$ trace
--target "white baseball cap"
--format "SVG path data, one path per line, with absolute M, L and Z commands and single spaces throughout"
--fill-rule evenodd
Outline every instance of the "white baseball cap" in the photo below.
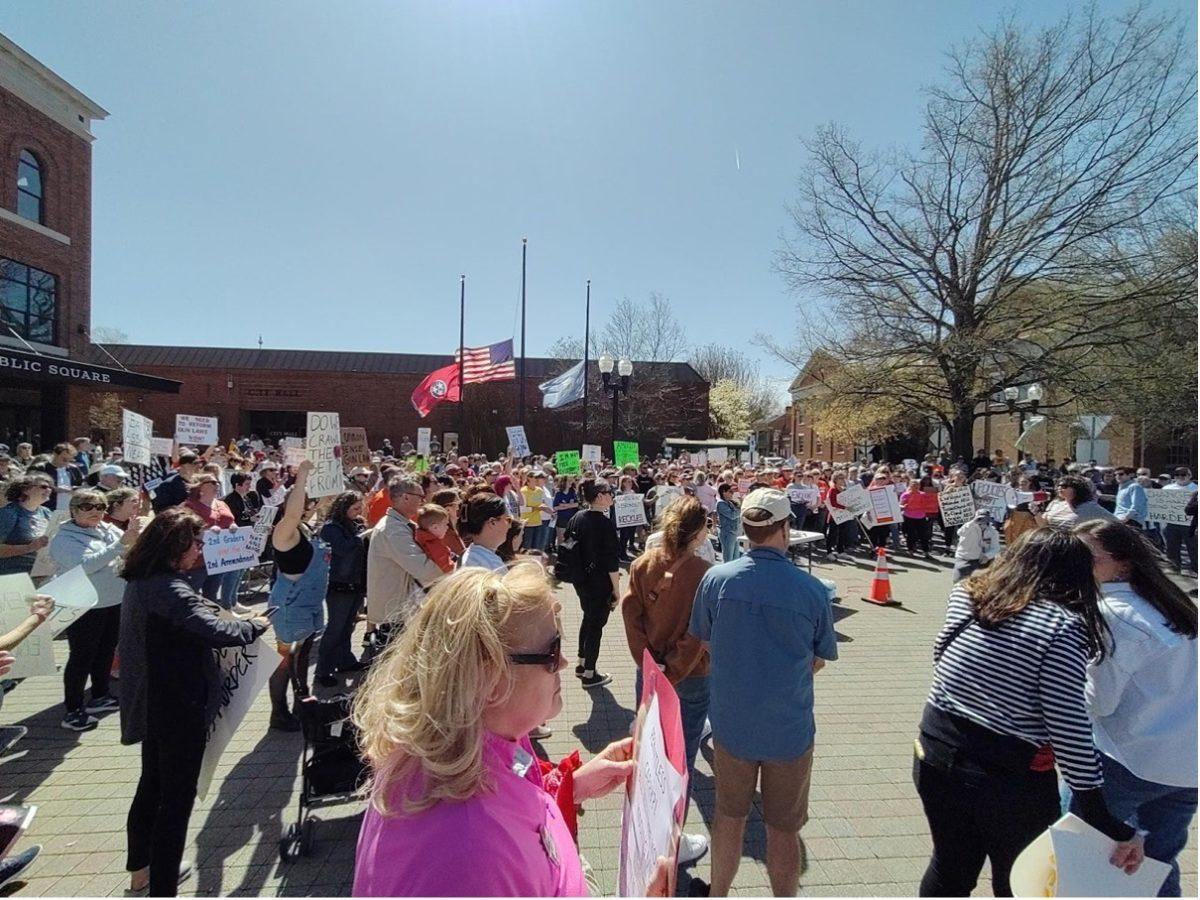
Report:
M 791 506 L 786 494 L 779 490 L 772 488 L 760 488 L 750 492 L 742 501 L 741 514 L 743 523 L 758 527 L 775 524 L 791 517 Z M 770 513 L 770 518 L 766 520 L 751 520 L 746 518 L 746 513 L 753 509 L 761 509 Z

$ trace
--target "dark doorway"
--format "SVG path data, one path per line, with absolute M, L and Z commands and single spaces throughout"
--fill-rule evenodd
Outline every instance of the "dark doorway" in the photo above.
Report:
M 254 435 L 263 440 L 277 441 L 284 437 L 304 437 L 307 416 L 304 412 L 288 411 L 263 411 L 256 410 L 242 412 L 242 436 Z

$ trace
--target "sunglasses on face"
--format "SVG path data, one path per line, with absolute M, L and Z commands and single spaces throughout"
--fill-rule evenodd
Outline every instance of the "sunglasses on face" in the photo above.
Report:
M 85 503 L 87 502 L 78 504 L 75 508 L 78 511 L 103 511 L 107 508 L 105 504 Z
M 558 670 L 562 639 L 561 634 L 557 634 L 547 652 L 543 653 L 517 654 L 509 654 L 509 660 L 516 665 L 545 665 L 549 672 L 553 673 Z

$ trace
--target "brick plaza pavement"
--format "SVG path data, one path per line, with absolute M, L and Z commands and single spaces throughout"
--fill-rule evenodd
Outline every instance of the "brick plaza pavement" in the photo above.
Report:
M 941 621 L 949 580 L 948 565 L 898 558 L 891 581 L 901 608 L 879 608 L 858 600 L 872 575 L 868 563 L 817 565 L 814 573 L 837 580 L 841 599 L 834 611 L 841 658 L 817 676 L 817 734 L 809 824 L 804 829 L 810 865 L 801 882 L 801 895 L 913 895 L 931 849 L 926 826 L 911 781 L 912 742 L 930 677 L 930 647 Z M 9 694 L 0 713 L 0 725 L 25 724 L 30 732 L 0 763 L 0 798 L 38 804 L 39 814 L 20 847 L 38 841 L 45 849 L 24 880 L 4 891 L 17 896 L 122 896 L 126 885 L 124 821 L 139 773 L 138 748 L 120 746 L 116 716 L 107 717 L 96 731 L 77 735 L 60 729 L 62 684 L 50 678 L 27 681 Z M 313 856 L 281 864 L 277 847 L 281 829 L 294 820 L 301 736 L 268 731 L 269 704 L 264 693 L 225 754 L 209 797 L 193 811 L 186 857 L 198 862 L 196 874 L 183 886 L 182 895 L 338 896 L 349 893 L 361 805 L 353 801 L 321 807 Z M 600 666 L 615 677 L 609 688 L 588 693 L 564 672 L 564 708 L 543 748 L 555 760 L 576 749 L 593 752 L 627 733 L 632 718 L 634 666 L 616 613 L 606 631 Z M 608 895 L 615 893 L 621 798 L 615 795 L 590 805 L 580 821 L 580 845 Z M 765 834 L 757 806 L 747 826 L 747 842 L 734 893 L 753 896 L 770 893 L 765 867 Z M 687 830 L 706 832 L 713 812 L 711 749 L 703 748 Z M 571 589 L 560 590 L 568 646 L 572 644 L 580 614 Z M 1195 825 L 1183 862 L 1185 896 L 1197 894 Z M 689 871 L 708 880 L 707 857 Z M 990 894 L 986 871 L 976 894 Z M 59 662 L 65 660 L 65 644 L 58 642 Z

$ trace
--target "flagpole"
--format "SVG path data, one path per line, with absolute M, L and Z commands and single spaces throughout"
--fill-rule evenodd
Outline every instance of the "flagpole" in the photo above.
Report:
M 588 279 L 586 289 L 585 312 L 585 337 L 583 358 L 584 362 L 584 393 L 583 422 L 582 433 L 586 442 L 588 435 L 588 379 L 590 312 L 590 279 Z
M 518 424 L 525 426 L 525 385 L 526 363 L 526 265 L 527 239 L 522 237 L 521 305 L 521 353 L 519 378 L 519 411 Z
M 460 334 L 459 357 L 459 382 L 460 400 L 458 450 L 458 455 L 463 455 L 466 423 L 465 410 L 465 379 L 464 375 L 465 361 L 465 273 L 460 278 Z

